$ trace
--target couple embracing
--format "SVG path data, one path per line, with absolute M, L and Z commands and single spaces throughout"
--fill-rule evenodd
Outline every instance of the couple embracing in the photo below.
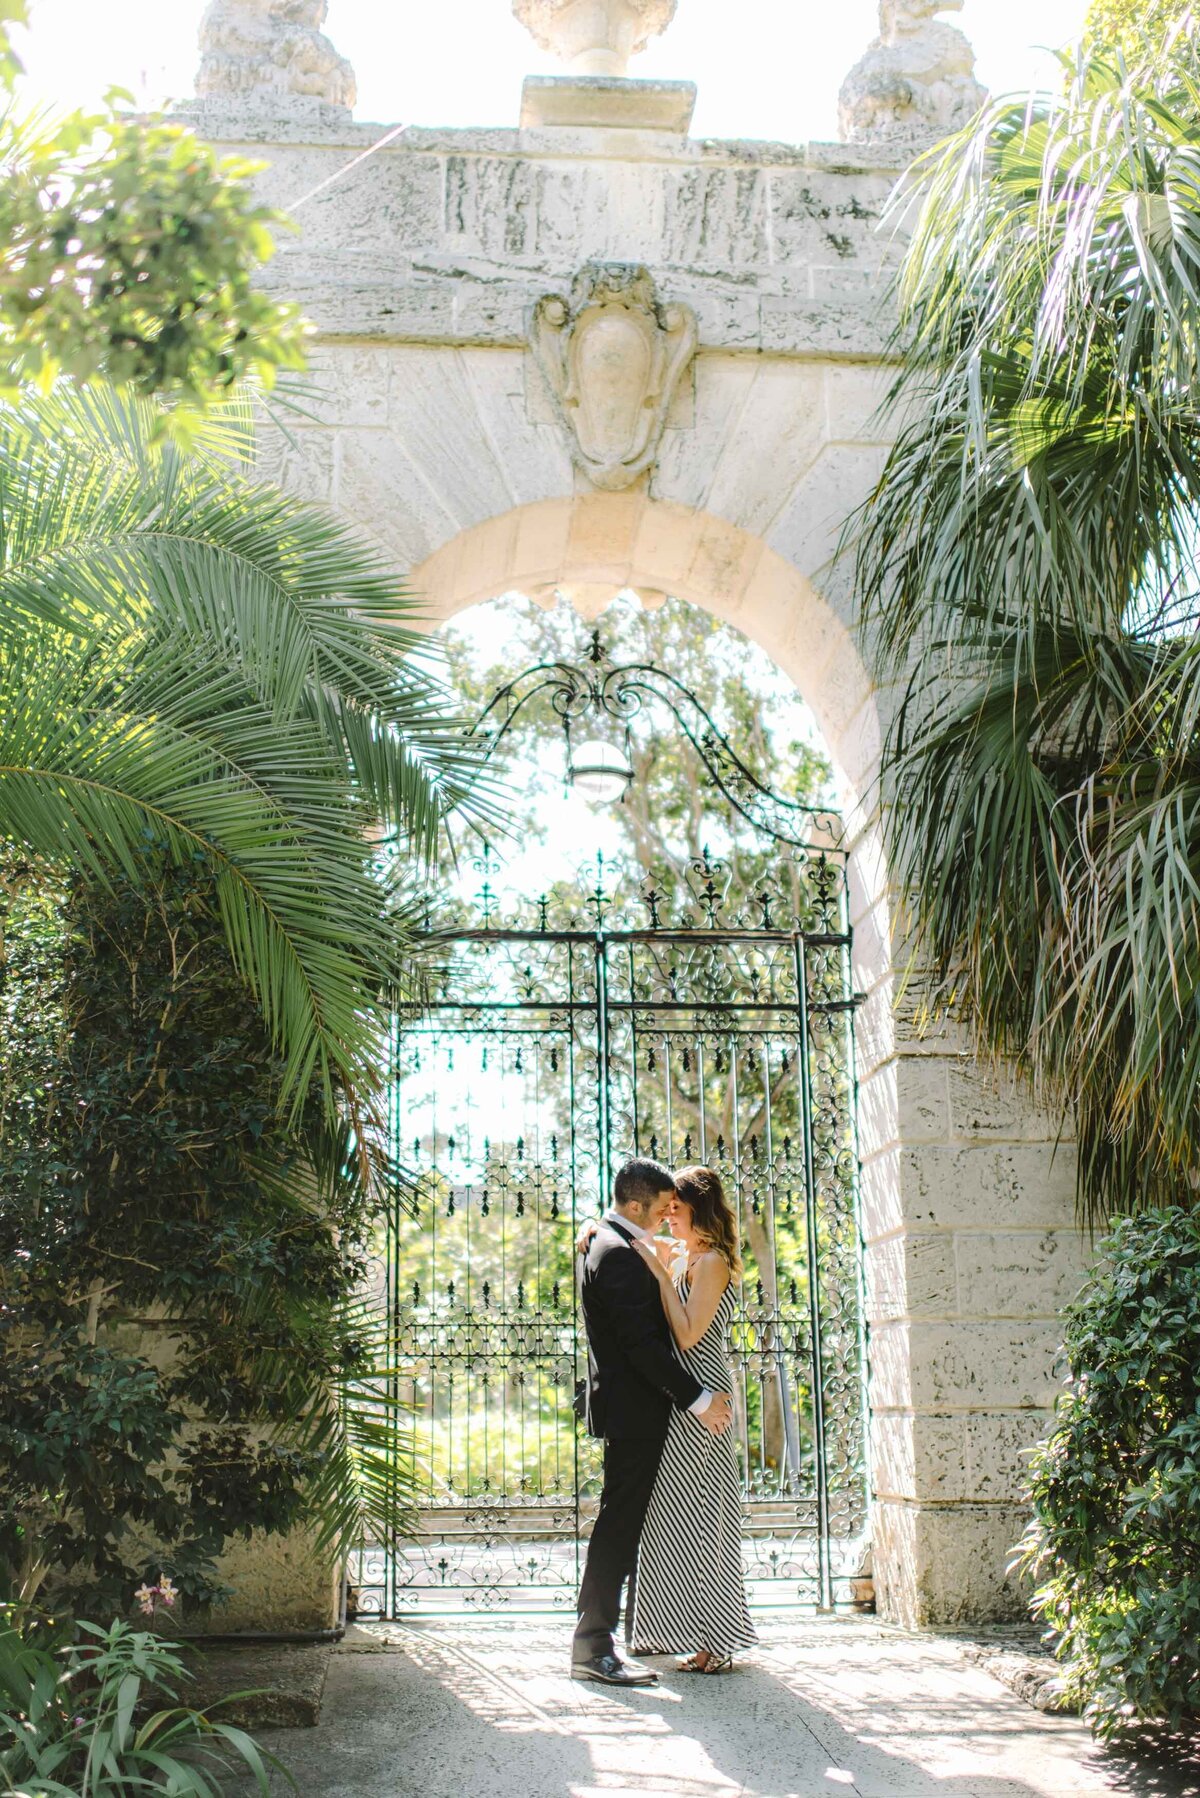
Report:
M 614 1645 L 623 1585 L 629 1579 L 625 1635 L 635 1654 L 684 1654 L 681 1670 L 709 1675 L 729 1670 L 734 1652 L 758 1640 L 748 1615 L 741 1563 L 741 1491 L 732 1428 L 732 1384 L 727 1338 L 741 1272 L 736 1223 L 717 1175 L 708 1167 L 689 1167 L 675 1176 L 654 1160 L 630 1160 L 615 1177 L 612 1210 L 580 1233 L 581 1297 L 588 1343 L 586 1415 L 589 1432 L 605 1441 L 603 1489 L 579 1595 L 571 1675 L 621 1687 L 653 1684 L 658 1674 L 621 1660 Z M 671 1236 L 656 1235 L 665 1218 Z

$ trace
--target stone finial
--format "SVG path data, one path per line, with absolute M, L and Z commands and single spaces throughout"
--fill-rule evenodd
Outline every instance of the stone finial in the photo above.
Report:
M 839 94 L 839 117 L 842 140 L 864 143 L 906 140 L 929 143 L 965 125 L 982 104 L 986 93 L 974 77 L 974 52 L 963 31 L 936 18 L 937 13 L 961 10 L 964 0 L 880 0 L 880 32 L 846 79 Z
M 569 436 L 575 463 L 596 487 L 611 491 L 628 487 L 655 462 L 670 405 L 697 344 L 697 323 L 690 307 L 661 303 L 653 278 L 644 266 L 589 262 L 576 277 L 569 300 L 557 294 L 544 296 L 534 308 L 530 344 Z
M 328 10 L 327 0 L 210 0 L 199 26 L 201 60 L 197 77 L 197 94 L 202 100 L 246 112 L 289 118 L 322 112 L 333 106 L 348 112 L 357 97 L 352 67 L 321 32 Z
M 662 33 L 675 15 L 677 0 L 512 0 L 513 15 L 528 29 L 539 45 L 565 61 L 573 75 L 623 77 L 631 56 L 645 48 L 650 39 Z

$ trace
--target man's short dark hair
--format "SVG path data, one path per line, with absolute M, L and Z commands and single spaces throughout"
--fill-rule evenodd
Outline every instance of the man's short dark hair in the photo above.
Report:
M 631 1159 L 622 1166 L 615 1177 L 613 1193 L 615 1205 L 622 1206 L 634 1203 L 648 1204 L 664 1191 L 675 1191 L 674 1178 L 667 1168 L 656 1161 L 648 1159 Z

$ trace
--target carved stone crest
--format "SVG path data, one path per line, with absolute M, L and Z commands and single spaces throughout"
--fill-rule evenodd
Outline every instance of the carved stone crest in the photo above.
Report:
M 547 294 L 534 307 L 530 344 L 571 439 L 574 461 L 596 487 L 611 491 L 628 487 L 655 462 L 670 405 L 697 345 L 695 314 L 685 304 L 662 304 L 648 269 L 633 264 L 587 263 L 576 278 L 569 299 Z

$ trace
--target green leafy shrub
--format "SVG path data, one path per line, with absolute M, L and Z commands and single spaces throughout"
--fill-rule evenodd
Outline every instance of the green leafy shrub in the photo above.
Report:
M 267 1765 L 283 1770 L 244 1730 L 174 1702 L 152 1710 L 155 1701 L 177 1699 L 180 1682 L 192 1677 L 174 1647 L 149 1631 L 139 1631 L 118 1620 L 106 1628 L 81 1623 L 69 1642 L 59 1647 L 24 1637 L 11 1621 L 0 1621 L 0 1732 L 6 1745 L 0 1748 L 0 1778 L 5 1792 L 49 1798 L 112 1798 L 137 1790 L 173 1792 L 184 1798 L 216 1798 L 222 1789 L 221 1776 L 239 1768 L 250 1771 L 260 1792 L 268 1792 Z
M 28 23 L 26 0 L 0 0 L 0 247 L 6 276 L 0 287 L 0 390 L 12 391 L 24 380 L 49 386 L 61 372 L 85 382 L 99 375 L 172 402 L 158 420 L 160 432 L 184 437 L 207 407 L 226 398 L 234 384 L 251 376 L 269 388 L 278 368 L 302 369 L 307 328 L 295 307 L 265 294 L 255 277 L 274 249 L 272 228 L 286 221 L 256 202 L 252 178 L 262 165 L 218 154 L 186 128 L 118 109 L 132 98 L 114 89 L 103 111 L 21 116 L 12 93 L 21 65 L 11 45 L 10 25 Z
M 0 982 L 0 1576 L 23 1604 L 99 1617 L 127 1608 L 137 1582 L 168 1575 L 190 1611 L 224 1595 L 215 1562 L 231 1539 L 309 1524 L 329 1544 L 346 1542 L 361 1527 L 392 1528 L 406 1491 L 387 1426 L 388 1393 L 374 1380 L 380 1351 L 359 1292 L 378 1197 L 366 1190 L 345 1136 L 329 1125 L 316 1080 L 298 1126 L 281 1107 L 282 1071 L 259 1013 L 235 974 L 216 918 L 212 874 L 203 860 L 178 868 L 151 845 L 137 877 L 100 889 L 82 878 L 59 885 L 11 859 Z M 345 1397 L 365 1388 L 370 1410 L 349 1417 Z
M 254 203 L 252 178 L 259 166 L 238 157 L 220 157 L 187 130 L 115 111 L 19 122 L 10 108 L 0 108 L 0 157 L 6 178 L 0 192 L 0 237 L 7 267 L 20 269 L 20 279 L 0 287 L 0 386 L 11 389 L 25 379 L 47 383 L 62 371 L 84 381 L 97 375 L 200 408 L 252 374 L 269 386 L 277 367 L 302 368 L 305 331 L 296 308 L 263 292 L 253 278 L 274 249 L 271 231 L 279 216 Z
M 1031 1487 L 1034 1513 L 1018 1561 L 1037 1581 L 1034 1603 L 1066 1665 L 1067 1694 L 1082 1703 L 1097 1733 L 1107 1736 L 1132 1723 L 1154 1722 L 1185 1730 L 1200 1716 L 1200 1218 L 1178 1207 L 1145 1212 L 1117 1223 L 1084 1290 L 1066 1314 L 1065 1352 L 1069 1363 L 1068 1389 L 1058 1402 L 1054 1430 L 1033 1457 Z

